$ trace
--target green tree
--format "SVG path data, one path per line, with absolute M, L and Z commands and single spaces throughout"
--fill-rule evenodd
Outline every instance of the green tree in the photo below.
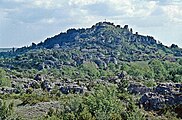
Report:
M 182 81 L 182 75 L 177 75 L 177 73 L 174 77 L 174 80 L 172 81 L 181 83 Z
M 179 64 L 182 65 L 182 59 L 179 59 Z
M 151 60 L 149 63 L 149 65 L 152 69 L 153 70 L 155 75 L 155 79 L 159 79 L 161 81 L 165 80 L 166 76 L 167 76 L 167 72 L 165 68 L 160 60 Z
M 91 62 L 87 62 L 83 64 L 80 66 L 81 71 L 87 75 L 91 77 L 96 78 L 101 75 L 100 74 L 100 73 L 98 69 L 97 70 L 97 65 L 95 63 Z
M 121 112 L 124 111 L 124 106 L 117 97 L 117 91 L 115 87 L 109 87 L 101 85 L 100 85 L 96 87 L 94 93 L 93 93 L 87 97 L 85 103 L 88 107 L 89 111 L 96 119 L 101 120 L 122 119 L 121 118 Z

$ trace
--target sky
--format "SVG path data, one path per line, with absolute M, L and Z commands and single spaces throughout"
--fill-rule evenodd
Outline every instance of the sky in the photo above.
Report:
M 0 0 L 0 47 L 16 47 L 29 46 L 32 42 L 37 43 L 43 41 L 47 38 L 55 35 L 65 31 L 70 28 L 86 28 L 90 27 L 98 22 L 106 20 L 107 21 L 112 22 L 116 25 L 124 26 L 126 23 L 131 28 L 133 28 L 133 31 L 143 35 L 148 35 L 152 36 L 157 40 L 161 42 L 165 45 L 169 46 L 173 43 L 177 45 L 182 48 L 182 8 L 182 0 Z

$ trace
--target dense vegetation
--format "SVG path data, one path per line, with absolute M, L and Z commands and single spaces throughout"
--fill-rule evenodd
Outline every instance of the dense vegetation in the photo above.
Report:
M 0 119 L 4 120 L 9 119 L 29 119 L 68 120 L 72 119 L 85 120 L 141 120 L 151 119 L 153 120 L 168 119 L 180 119 L 180 112 L 182 109 L 181 91 L 182 75 L 182 49 L 173 44 L 169 47 L 163 45 L 152 37 L 139 35 L 138 33 L 134 34 L 132 29 L 129 30 L 127 24 L 123 28 L 118 25 L 116 27 L 113 23 L 105 22 L 100 22 L 90 28 L 84 29 L 70 29 L 65 33 L 61 33 L 38 44 L 32 43 L 32 46 L 13 49 L 8 52 L 0 52 Z M 176 104 L 168 104 L 157 106 L 157 110 L 144 107 L 141 106 L 140 102 L 145 93 L 154 92 L 158 88 L 166 93 L 157 93 L 159 102 L 162 101 L 161 96 L 166 99 L 172 99 L 176 97 Z M 175 97 L 169 95 L 172 90 L 168 88 L 160 86 L 160 83 L 168 83 L 175 84 L 174 93 Z M 130 89 L 133 84 L 142 88 L 140 92 L 132 93 Z

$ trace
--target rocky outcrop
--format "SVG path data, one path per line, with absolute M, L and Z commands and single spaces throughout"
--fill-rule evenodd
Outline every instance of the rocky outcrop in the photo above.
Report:
M 17 94 L 21 92 L 18 90 L 19 89 L 8 87 L 4 87 L 0 88 L 0 94 L 9 94 L 16 93 Z
M 44 81 L 43 76 L 40 74 L 36 74 L 34 78 L 34 80 L 39 81 Z
M 80 93 L 81 94 L 85 92 L 86 89 L 87 91 L 87 88 L 85 87 L 81 87 L 77 85 L 69 85 L 67 86 L 60 86 L 60 89 L 59 89 L 63 94 L 67 94 L 72 93 L 76 94 Z
M 25 93 L 27 93 L 27 90 L 31 90 L 35 91 L 39 89 L 41 89 L 43 90 L 51 93 L 54 90 L 60 91 L 60 93 L 65 94 L 73 93 L 74 94 L 81 94 L 86 92 L 87 90 L 86 83 L 79 82 L 75 82 L 71 80 L 67 79 L 63 81 L 51 81 L 47 79 L 49 78 L 45 78 L 45 75 L 43 80 L 43 78 L 44 77 L 40 74 L 36 74 L 34 79 L 18 78 L 13 79 L 11 87 L 0 87 L 0 94 L 18 94 L 22 92 Z M 46 79 L 45 81 L 44 79 Z
M 125 71 L 120 72 L 122 73 L 118 73 L 118 77 L 119 79 L 123 79 L 127 76 L 127 72 Z
M 98 60 L 93 61 L 97 64 L 97 65 L 99 68 L 103 68 L 106 69 L 107 68 L 107 64 L 103 61 L 98 59 Z
M 128 91 L 133 94 L 140 94 L 141 95 L 148 92 L 152 91 L 152 89 L 140 84 L 138 84 L 132 83 L 134 84 L 130 84 L 128 88 Z
M 171 83 L 167 83 L 165 84 L 160 84 L 156 87 L 154 88 L 153 92 L 149 92 L 144 94 L 141 98 L 139 102 L 140 105 L 144 107 L 145 110 L 160 110 L 168 106 L 177 106 L 182 105 L 182 84 L 175 84 Z
M 140 101 L 140 105 L 142 105 L 143 106 L 145 110 L 159 110 L 165 107 L 164 106 L 165 101 L 164 96 L 156 94 L 157 93 L 148 92 L 150 93 L 146 93 L 141 97 Z

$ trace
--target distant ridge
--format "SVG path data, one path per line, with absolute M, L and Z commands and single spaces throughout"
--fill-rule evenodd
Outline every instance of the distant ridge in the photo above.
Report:
M 0 52 L 7 52 L 12 50 L 14 48 L 0 48 Z

